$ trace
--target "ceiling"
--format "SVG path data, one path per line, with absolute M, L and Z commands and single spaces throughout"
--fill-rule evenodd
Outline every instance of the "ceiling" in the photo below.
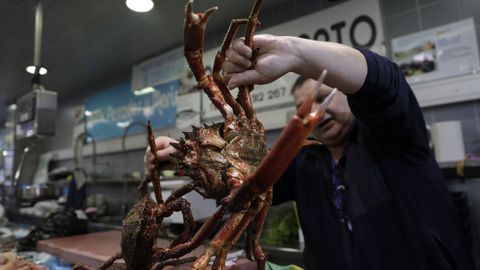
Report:
M 183 39 L 183 11 L 186 0 L 154 0 L 155 6 L 153 10 L 147 13 L 136 13 L 127 9 L 123 0 L 42 0 L 44 12 L 43 38 L 41 56 L 41 64 L 48 68 L 48 74 L 42 78 L 42 83 L 46 89 L 58 92 L 61 97 L 83 90 L 116 74 L 129 71 L 131 66 L 167 50 L 180 46 Z M 25 67 L 33 64 L 33 47 L 36 0 L 0 0 L 0 123 L 4 123 L 6 106 L 15 102 L 18 97 L 31 90 L 30 82 L 33 76 L 25 72 Z M 252 1 L 240 0 L 196 0 L 193 7 L 197 12 L 216 5 L 219 9 L 209 22 L 207 33 L 228 26 L 230 18 L 243 17 L 249 12 Z M 263 8 L 268 9 L 288 0 L 264 0 Z

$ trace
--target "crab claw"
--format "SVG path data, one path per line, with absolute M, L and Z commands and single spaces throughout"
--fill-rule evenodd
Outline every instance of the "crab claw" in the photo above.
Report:
M 203 64 L 202 55 L 203 54 L 205 26 L 211 14 L 219 8 L 215 7 L 211 8 L 202 13 L 194 13 L 192 5 L 194 0 L 189 0 L 185 8 L 184 35 L 184 53 L 191 70 L 194 75 L 196 80 L 199 84 L 198 87 L 202 88 L 207 86 L 211 80 L 209 80 Z
M 203 13 L 193 13 L 193 0 L 189 0 L 185 8 L 184 36 L 184 41 L 185 51 L 188 51 L 192 52 L 203 48 L 203 40 L 205 29 L 206 24 L 208 20 L 212 13 L 218 9 L 218 7 L 213 7 L 207 10 Z

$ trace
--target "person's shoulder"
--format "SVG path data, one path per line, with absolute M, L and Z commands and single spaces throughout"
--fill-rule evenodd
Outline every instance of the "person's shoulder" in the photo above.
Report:
M 384 59 L 390 61 L 387 57 L 377 53 L 377 52 L 371 50 L 366 48 L 356 47 L 354 48 L 356 49 L 362 53 L 367 59 L 370 58 L 379 58 Z
M 356 47 L 357 50 L 361 52 L 364 56 L 367 62 L 367 64 L 369 71 L 374 70 L 384 71 L 384 69 L 389 68 L 393 66 L 398 66 L 387 57 L 371 50 L 364 48 L 362 48 Z

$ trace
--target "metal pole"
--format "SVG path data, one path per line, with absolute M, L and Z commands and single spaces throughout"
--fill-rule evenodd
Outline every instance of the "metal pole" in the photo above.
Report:
M 37 0 L 36 10 L 35 15 L 35 30 L 34 51 L 34 65 L 38 70 L 41 66 L 41 47 L 42 43 L 43 21 L 43 9 L 42 5 L 41 0 Z

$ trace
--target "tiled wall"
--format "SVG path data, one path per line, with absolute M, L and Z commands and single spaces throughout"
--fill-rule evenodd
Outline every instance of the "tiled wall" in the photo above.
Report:
M 386 44 L 389 44 L 390 39 L 404 35 L 454 22 L 468 18 L 473 17 L 475 22 L 477 35 L 477 41 L 480 36 L 480 1 L 476 0 L 404 0 L 400 1 L 392 0 L 381 0 L 386 39 Z M 430 124 L 440 121 L 457 120 L 461 120 L 466 152 L 474 154 L 480 154 L 480 121 L 479 117 L 480 109 L 480 101 L 474 101 L 424 108 L 424 116 L 427 123 Z M 480 84 L 477 89 L 480 91 Z

